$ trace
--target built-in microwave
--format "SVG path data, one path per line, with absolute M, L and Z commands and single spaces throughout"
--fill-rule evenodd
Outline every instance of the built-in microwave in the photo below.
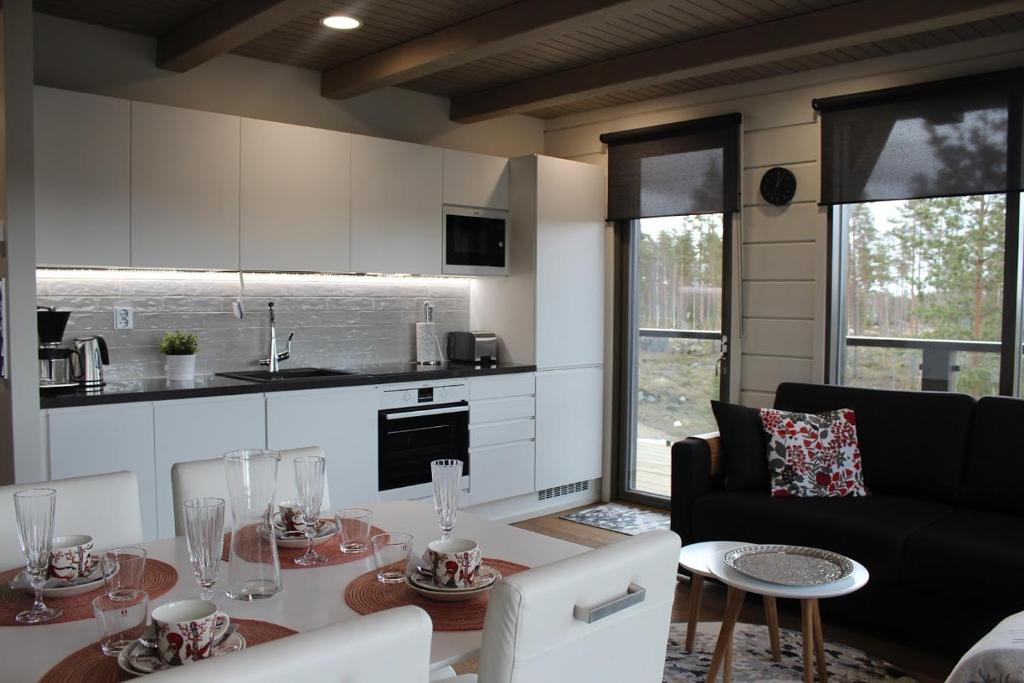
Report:
M 444 259 L 442 273 L 456 275 L 508 275 L 509 214 L 505 211 L 446 205 L 443 210 L 443 253 Z

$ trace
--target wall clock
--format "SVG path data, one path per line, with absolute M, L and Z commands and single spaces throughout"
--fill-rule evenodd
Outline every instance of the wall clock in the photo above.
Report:
M 789 203 L 794 197 L 797 186 L 795 175 L 788 169 L 781 167 L 773 167 L 766 171 L 762 177 L 760 184 L 760 193 L 763 198 L 772 205 L 783 206 Z

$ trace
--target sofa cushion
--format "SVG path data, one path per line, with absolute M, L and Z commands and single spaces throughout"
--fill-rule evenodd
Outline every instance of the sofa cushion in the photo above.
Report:
M 752 491 L 765 492 L 769 490 L 770 484 L 767 460 L 767 436 L 763 430 L 758 409 L 740 405 L 711 400 L 711 406 L 719 428 L 724 466 L 726 489 L 732 491 Z
M 1024 400 L 1004 397 L 984 397 L 977 403 L 961 493 L 962 501 L 969 507 L 1020 514 L 1024 514 L 1024 498 L 1021 494 L 1021 484 L 1024 480 Z
M 957 499 L 967 451 L 975 399 L 964 394 L 881 390 L 825 385 L 783 383 L 777 388 L 775 408 L 788 411 L 820 413 L 841 408 L 851 408 L 856 412 L 858 437 L 866 487 L 874 494 L 888 494 L 949 502 Z
M 1022 517 L 986 511 L 962 510 L 915 533 L 909 538 L 906 549 L 902 579 L 906 585 L 936 593 L 956 593 L 972 597 L 982 602 L 1004 604 L 1007 614 L 1024 609 L 1024 527 Z
M 864 564 L 871 573 L 871 580 L 894 584 L 898 582 L 905 541 L 915 532 L 951 513 L 953 508 L 940 503 L 877 494 L 866 497 L 822 498 L 777 498 L 764 493 L 713 492 L 694 500 L 692 526 L 694 541 L 721 540 L 790 544 L 822 548 L 846 555 Z

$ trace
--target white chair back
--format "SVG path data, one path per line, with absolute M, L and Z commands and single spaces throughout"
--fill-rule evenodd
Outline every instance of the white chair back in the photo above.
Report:
M 675 533 L 666 530 L 646 533 L 587 553 L 507 577 L 491 591 L 485 621 L 480 662 L 480 683 L 523 683 L 539 681 L 587 681 L 591 683 L 658 683 L 662 681 L 681 540 Z
M 176 535 L 181 536 L 185 534 L 184 518 L 182 502 L 190 498 L 203 497 L 223 498 L 228 504 L 225 511 L 225 531 L 231 530 L 231 517 L 224 463 L 222 457 L 203 460 L 175 463 L 171 469 L 171 477 L 175 527 Z M 325 454 L 320 447 L 312 446 L 303 448 L 280 450 L 281 459 L 278 469 L 278 477 L 276 491 L 277 502 L 297 498 L 294 470 L 294 461 L 297 457 Z M 329 510 L 331 506 L 328 486 L 325 479 L 322 509 Z
M 138 485 L 136 475 L 128 470 L 112 473 L 0 487 L 0 517 L 2 528 L 0 535 L 0 569 L 7 569 L 25 563 L 18 539 L 13 494 L 20 490 L 43 487 L 57 489 L 55 508 L 54 535 L 85 534 L 93 537 L 95 550 L 100 551 L 119 546 L 136 545 L 142 542 L 143 534 Z
M 428 683 L 430 662 L 431 620 L 421 608 L 406 605 L 315 630 L 300 633 L 238 652 L 154 674 L 146 678 L 157 683 L 223 683 L 227 681 L 244 681 L 248 683 L 278 683 L 282 681 L 335 681 L 347 683 Z

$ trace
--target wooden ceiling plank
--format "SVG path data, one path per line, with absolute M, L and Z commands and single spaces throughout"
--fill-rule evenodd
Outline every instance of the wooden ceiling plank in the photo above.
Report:
M 657 82 L 744 66 L 923 31 L 936 29 L 1021 11 L 1024 7 L 1024 0 L 932 0 L 917 2 L 893 2 L 889 0 L 862 0 L 856 2 L 610 59 L 454 98 L 451 105 L 451 119 L 460 122 L 469 122 L 537 109 L 620 89 L 627 83 Z M 865 51 L 884 55 L 885 51 L 876 47 Z
M 157 48 L 157 65 L 162 68 L 179 72 L 184 72 L 246 43 L 298 17 L 319 5 L 316 0 L 226 0 L 193 17 L 175 29 L 159 38 Z

